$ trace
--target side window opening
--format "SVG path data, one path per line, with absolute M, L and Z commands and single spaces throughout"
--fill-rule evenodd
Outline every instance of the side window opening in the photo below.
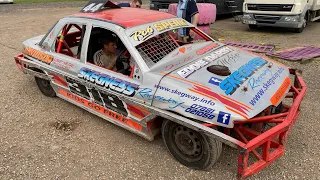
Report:
M 109 30 L 99 27 L 92 27 L 92 29 L 88 46 L 87 59 L 87 63 L 97 66 L 104 69 L 113 71 L 117 73 L 120 73 L 134 79 L 140 80 L 141 76 L 137 76 L 136 74 L 139 70 L 134 60 L 131 56 L 129 52 L 120 39 L 113 31 Z
M 77 24 L 66 24 L 62 29 L 56 39 L 55 48 L 56 53 L 60 53 L 77 59 L 80 59 L 82 43 L 83 41 L 83 37 L 85 33 L 86 27 L 85 25 Z

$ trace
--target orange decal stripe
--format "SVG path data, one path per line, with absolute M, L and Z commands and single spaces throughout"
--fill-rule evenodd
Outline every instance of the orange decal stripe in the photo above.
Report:
M 222 96 L 227 99 L 234 102 L 239 104 L 243 106 L 248 108 L 248 109 L 252 110 L 253 109 L 248 106 L 240 102 L 230 98 L 226 96 L 221 94 L 221 96 Z
M 166 75 L 172 78 L 181 80 L 195 85 L 200 86 L 203 88 L 207 89 L 211 89 L 210 88 L 197 83 L 192 81 L 186 80 L 188 79 L 179 78 L 179 77 L 168 74 Z M 160 74 L 167 74 L 165 72 L 161 72 Z
M 248 120 L 248 117 L 237 111 L 230 108 L 226 106 L 225 106 L 227 109 L 241 116 L 247 120 Z
M 189 88 L 190 91 L 200 94 L 214 100 L 218 100 L 217 99 L 204 93 L 194 90 Z
M 230 108 L 226 106 L 227 109 L 243 117 L 244 117 L 247 121 L 248 117 L 237 111 Z M 197 93 L 210 98 L 214 100 L 218 100 L 217 99 L 203 93 L 192 89 L 189 89 L 189 90 Z
M 128 126 L 138 130 L 141 131 L 142 129 L 142 125 L 135 122 L 130 119 L 125 117 L 122 115 L 110 110 L 105 108 L 101 106 L 91 102 L 81 97 L 71 93 L 71 92 L 58 88 L 59 93 L 64 96 L 71 100 L 81 104 L 93 110 L 106 116 L 110 118 L 118 121 Z
M 146 110 L 138 106 L 132 106 L 135 107 L 137 109 L 138 109 L 143 112 L 147 114 L 148 115 L 151 113 Z
M 290 79 L 288 76 L 283 82 L 276 92 L 275 93 L 271 98 L 270 100 L 273 105 L 279 104 L 278 103 L 283 96 L 286 91 L 289 87 L 291 83 L 290 84 Z
M 132 111 L 130 111 L 130 114 L 138 118 L 138 119 L 142 119 L 143 117 L 139 115 Z

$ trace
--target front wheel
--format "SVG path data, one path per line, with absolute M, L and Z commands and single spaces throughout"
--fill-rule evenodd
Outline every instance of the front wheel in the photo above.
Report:
M 307 25 L 307 20 L 308 22 L 307 15 L 305 15 L 303 19 L 303 23 L 301 27 L 300 28 L 296 28 L 295 31 L 296 33 L 300 33 L 303 32 L 304 29 Z
M 199 170 L 204 170 L 208 169 L 213 166 L 220 156 L 222 151 L 222 143 L 214 138 L 211 138 L 204 134 L 198 132 L 176 123 L 169 120 L 165 120 L 162 125 L 161 133 L 162 131 L 162 137 L 167 148 L 173 157 L 182 164 L 188 167 Z
M 37 77 L 35 77 L 35 81 L 36 81 L 38 87 L 42 93 L 46 96 L 51 97 L 55 97 L 56 95 L 56 94 L 52 87 L 50 83 L 50 81 Z

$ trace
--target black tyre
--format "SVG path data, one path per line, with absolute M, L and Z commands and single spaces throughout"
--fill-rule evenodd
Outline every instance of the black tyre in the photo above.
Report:
M 35 77 L 35 81 L 36 81 L 38 87 L 42 93 L 46 96 L 51 97 L 55 97 L 56 95 L 56 94 L 52 87 L 50 83 L 50 81 L 37 77 Z
M 190 168 L 200 170 L 204 170 L 208 169 L 213 166 L 220 156 L 222 151 L 222 143 L 214 138 L 210 138 L 203 134 L 193 130 L 181 125 L 168 120 L 165 120 L 162 125 L 161 134 L 162 132 L 162 137 L 167 148 L 173 157 L 182 164 Z
M 305 15 L 303 19 L 303 23 L 301 27 L 299 28 L 294 29 L 294 30 L 296 33 L 300 33 L 303 32 L 304 28 L 307 26 L 308 18 L 307 20 L 307 15 Z
M 248 24 L 250 25 L 248 25 L 250 29 L 257 29 L 258 27 L 258 25 Z

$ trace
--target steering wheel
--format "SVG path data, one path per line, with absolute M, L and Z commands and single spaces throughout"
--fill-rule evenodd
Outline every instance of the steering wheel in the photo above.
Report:
M 116 66 L 117 72 L 121 73 L 125 75 L 129 75 L 128 76 L 131 74 L 130 63 L 129 61 L 130 57 L 128 58 L 121 59 L 123 58 L 121 58 L 124 54 L 129 55 L 130 55 L 130 54 L 127 49 L 122 49 L 124 50 L 121 50 L 118 54 L 116 61 Z M 126 69 L 125 70 L 123 62 L 127 63 L 129 67 Z

